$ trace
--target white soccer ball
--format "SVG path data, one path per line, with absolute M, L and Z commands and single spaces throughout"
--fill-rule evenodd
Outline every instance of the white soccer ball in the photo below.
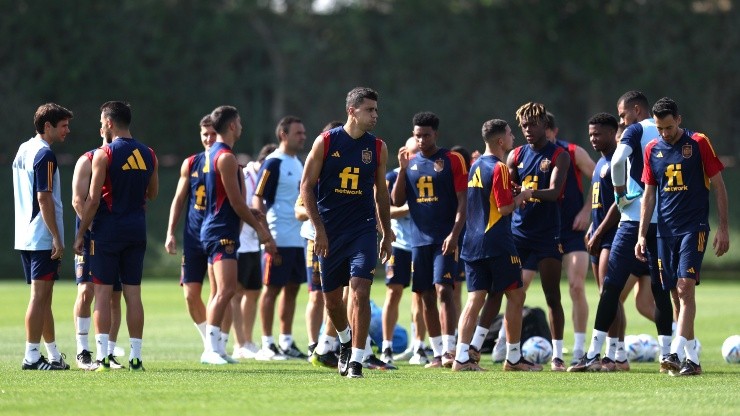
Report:
M 627 354 L 627 358 L 629 362 L 638 362 L 641 360 L 644 353 L 644 346 L 643 344 L 637 335 L 627 335 L 624 339 L 624 347 Z
M 652 362 L 656 361 L 660 351 L 659 345 L 656 339 L 652 336 L 648 334 L 641 334 L 637 336 L 639 340 L 642 345 L 642 353 L 641 357 L 636 361 L 640 362 Z
M 538 364 L 543 364 L 549 362 L 552 356 L 552 345 L 550 341 L 538 336 L 534 336 L 525 341 L 521 348 L 523 357 L 529 361 Z
M 736 364 L 740 363 L 740 335 L 732 335 L 725 340 L 722 346 L 721 353 L 727 363 Z

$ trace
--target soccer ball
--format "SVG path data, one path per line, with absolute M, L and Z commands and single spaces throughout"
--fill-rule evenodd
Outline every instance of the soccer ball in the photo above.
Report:
M 521 348 L 523 357 L 527 360 L 534 363 L 539 364 L 547 363 L 552 358 L 552 345 L 550 341 L 538 336 L 534 336 L 525 341 Z
M 726 362 L 733 364 L 740 363 L 740 335 L 732 335 L 725 340 L 722 346 L 722 355 Z
M 638 337 L 639 341 L 642 345 L 642 356 L 636 361 L 641 362 L 653 362 L 656 360 L 660 350 L 659 344 L 655 338 L 648 334 L 639 334 Z M 698 340 L 697 343 L 698 346 Z
M 642 359 L 644 352 L 644 346 L 643 344 L 637 335 L 627 335 L 624 339 L 624 344 L 627 355 L 628 362 L 638 362 Z

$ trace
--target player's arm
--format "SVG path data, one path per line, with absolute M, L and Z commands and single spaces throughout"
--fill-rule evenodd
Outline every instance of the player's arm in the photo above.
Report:
M 510 183 L 512 184 L 513 190 L 515 195 L 518 194 L 521 189 L 519 185 L 520 185 L 520 180 L 518 175 L 518 171 L 515 158 L 516 148 L 515 150 L 508 152 L 506 164 L 508 168 L 509 172 Z M 514 185 L 518 185 L 515 188 Z
M 408 215 L 409 213 L 409 209 L 408 204 L 405 204 L 400 207 L 397 207 L 393 205 L 390 206 L 390 213 L 391 219 L 396 219 L 404 217 Z
M 491 191 L 495 200 L 497 209 L 501 216 L 505 216 L 509 215 L 519 206 L 531 197 L 532 189 L 521 189 L 519 193 L 515 196 L 513 195 L 512 182 L 510 179 L 510 168 L 499 163 L 494 167 L 493 178 L 493 183 Z
M 294 207 L 294 214 L 296 219 L 300 221 L 305 221 L 309 220 L 309 218 L 306 210 L 304 206 L 302 198 L 301 199 L 300 194 L 296 201 L 296 203 Z
M 537 189 L 532 191 L 532 198 L 538 199 L 544 201 L 549 201 L 554 202 L 558 200 L 562 194 L 570 163 L 570 156 L 567 151 L 562 151 L 555 161 L 555 165 L 551 177 L 549 187 L 546 189 Z
M 323 164 L 324 142 L 321 135 L 316 138 L 310 151 L 307 157 L 300 185 L 300 195 L 308 217 L 315 229 L 314 252 L 319 256 L 325 257 L 329 255 L 328 250 L 328 241 L 323 222 L 319 215 L 315 191 Z
M 580 146 L 576 145 L 574 154 L 576 167 L 581 173 L 584 178 L 591 178 L 595 167 L 595 164 L 587 152 Z M 589 227 L 591 211 L 591 207 L 589 203 L 584 203 L 582 208 L 576 216 L 572 225 L 572 229 L 578 231 L 584 231 Z
M 615 202 L 619 210 L 623 211 L 626 206 L 630 204 L 636 199 L 640 197 L 640 193 L 627 195 L 626 190 L 626 184 L 627 178 L 626 167 L 628 158 L 633 154 L 633 146 L 629 143 L 636 143 L 635 146 L 639 146 L 639 138 L 636 136 L 642 134 L 643 131 L 634 126 L 641 126 L 638 124 L 627 127 L 612 157 L 612 177 L 614 186 Z
M 279 159 L 276 158 L 265 160 L 262 164 L 258 174 L 258 178 L 256 188 L 252 200 L 252 207 L 263 213 L 267 213 L 267 208 L 265 202 L 269 203 L 273 203 L 279 173 Z
M 237 181 L 240 177 L 239 168 L 235 156 L 231 153 L 226 152 L 221 154 L 216 162 L 218 171 L 219 171 L 226 195 L 234 211 L 240 218 L 240 219 L 248 224 L 257 232 L 259 241 L 265 247 L 265 251 L 274 255 L 276 251 L 275 242 L 269 231 L 259 219 L 255 217 L 250 209 L 247 205 L 244 197 L 241 192 Z
M 398 156 L 399 166 L 400 168 L 392 191 L 391 200 L 396 207 L 401 207 L 407 202 L 406 189 L 406 169 L 408 168 L 409 160 L 409 153 L 405 146 L 399 149 Z
M 457 205 L 455 219 L 451 232 L 443 242 L 442 247 L 442 255 L 448 255 L 454 254 L 457 248 L 460 233 L 465 225 L 466 217 L 467 195 L 467 183 L 468 173 L 464 161 L 460 155 L 455 152 L 450 152 L 450 158 L 453 175 L 454 187 L 457 201 Z
M 189 194 L 189 159 L 186 159 L 181 166 L 179 179 L 177 185 L 175 194 L 171 204 L 168 223 L 165 245 L 165 248 L 168 253 L 173 255 L 176 254 L 176 246 L 175 229 L 181 215 L 183 207 Z
M 159 188 L 158 169 L 158 161 L 154 152 L 150 149 L 153 160 L 153 171 L 148 184 L 146 192 L 146 198 L 151 201 L 157 197 Z
M 719 172 L 709 179 L 715 194 L 718 217 L 718 228 L 713 243 L 713 247 L 717 256 L 719 257 L 726 253 L 729 249 L 729 236 L 728 213 L 729 208 L 727 191 L 721 172 Z
M 96 151 L 93 157 L 92 164 L 92 171 L 88 197 L 85 202 L 82 214 L 80 218 L 80 224 L 76 234 L 74 245 L 75 254 L 82 255 L 85 231 L 89 228 L 99 207 L 103 185 L 107 175 L 107 169 L 109 158 L 106 151 Z
M 653 212 L 655 208 L 657 187 L 656 185 L 646 184 L 643 196 L 641 210 L 638 238 L 635 248 L 635 256 L 642 261 L 647 261 L 646 255 L 647 251 L 647 247 L 646 238 L 648 230 L 652 217 Z
M 620 214 L 616 203 L 613 203 L 610 207 L 604 219 L 596 229 L 592 229 L 590 235 L 586 244 L 588 252 L 593 255 L 598 255 L 599 247 L 604 234 L 605 233 L 618 225 L 620 218 Z
M 391 229 L 390 220 L 390 198 L 385 178 L 385 174 L 387 161 L 387 147 L 385 143 L 382 143 L 379 163 L 375 172 L 375 194 L 376 210 L 378 217 L 382 234 L 380 245 L 380 258 L 382 263 L 386 263 L 388 259 L 390 259 L 392 247 L 391 244 L 394 239 L 394 235 Z
M 72 205 L 78 217 L 81 217 L 84 206 L 84 203 L 88 195 L 91 175 L 91 162 L 86 155 L 82 155 L 77 161 L 74 170 L 72 180 Z

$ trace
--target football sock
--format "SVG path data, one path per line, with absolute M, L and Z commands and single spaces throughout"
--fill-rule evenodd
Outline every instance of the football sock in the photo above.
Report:
M 41 356 L 39 348 L 40 348 L 40 343 L 28 343 L 27 341 L 26 346 L 25 355 L 24 359 L 27 364 L 32 364 L 37 362 Z
M 52 343 L 45 343 L 45 346 L 47 351 L 49 355 L 50 361 L 59 361 L 61 357 L 61 355 L 58 350 L 55 342 L 50 342 Z
M 96 344 L 96 360 L 101 361 L 106 357 L 108 346 L 109 334 L 95 334 Z
M 618 338 L 607 337 L 606 340 L 606 345 L 607 345 L 606 349 L 605 356 L 611 359 L 611 360 L 615 360 L 616 356 L 617 348 Z
M 194 323 L 195 326 L 201 337 L 202 341 L 205 347 L 207 341 L 206 330 L 206 323 L 205 321 L 201 323 Z
M 604 342 L 608 333 L 594 329 L 592 334 L 592 338 L 591 342 L 586 358 L 590 359 L 593 358 L 600 353 Z
M 419 350 L 420 349 L 424 349 L 425 346 L 423 341 L 422 340 L 414 339 L 413 344 L 413 351 L 415 352 Z
M 455 335 L 442 335 L 443 347 L 443 352 L 455 351 L 455 339 L 456 339 Z
M 553 359 L 556 358 L 563 360 L 562 359 L 563 343 L 563 339 L 558 340 L 554 339 L 552 340 L 553 350 Z
M 322 335 L 319 337 L 319 341 L 314 351 L 318 354 L 323 355 L 327 353 L 332 350 L 333 345 L 336 339 L 327 335 Z
M 430 341 L 434 356 L 434 357 L 438 357 L 442 355 L 444 351 L 442 339 L 442 336 L 439 336 L 435 337 L 430 337 Z
M 574 334 L 574 344 L 573 351 L 584 351 L 585 339 L 585 332 L 577 332 L 575 333 Z
M 364 354 L 365 350 L 360 348 L 354 348 L 354 346 L 351 350 L 350 362 L 354 361 L 357 362 L 362 362 L 364 358 Z
M 660 335 L 656 338 L 658 338 L 658 342 L 660 347 L 660 351 L 661 357 L 666 355 L 670 353 L 672 336 Z
M 514 343 L 509 344 L 507 341 L 506 346 L 507 349 L 506 358 L 510 363 L 515 364 L 520 361 L 521 355 L 520 342 Z M 561 350 L 562 352 L 562 345 Z
M 283 351 L 290 349 L 293 343 L 293 339 L 292 334 L 280 334 L 279 337 L 279 346 Z
M 390 340 L 383 340 L 382 343 L 382 351 L 384 351 L 387 349 L 391 349 L 392 351 L 392 341 Z
M 141 360 L 142 339 L 138 338 L 130 338 L 130 351 L 129 360 L 131 360 L 135 358 Z
M 686 359 L 690 360 L 696 364 L 700 364 L 699 359 L 698 351 L 696 349 L 696 338 L 691 340 L 687 340 L 685 344 Z
M 116 341 L 111 341 L 109 338 L 108 346 L 107 355 L 113 355 L 116 347 Z
M 77 326 L 77 333 L 76 337 L 77 341 L 77 352 L 78 354 L 85 350 L 90 350 L 89 345 L 88 338 L 91 321 L 91 317 L 84 318 L 78 317 L 76 318 Z
M 351 341 L 351 335 L 350 328 L 349 326 L 344 329 L 345 330 L 339 331 L 338 329 L 337 333 L 340 343 L 346 343 Z
M 226 347 L 228 340 L 229 336 L 229 332 L 221 332 L 219 339 L 219 348 L 218 352 L 221 356 L 226 354 Z
M 483 343 L 490 329 L 479 326 L 477 326 L 470 345 L 478 350 L 482 348 Z
M 455 357 L 458 362 L 463 363 L 467 362 L 469 359 L 469 344 L 462 343 L 458 343 L 457 345 L 456 352 L 456 357 Z
M 616 354 L 615 361 L 623 362 L 627 360 L 626 350 L 625 350 L 623 341 L 618 341 Z
M 364 352 L 364 357 L 368 357 L 374 354 L 372 348 L 371 343 L 371 339 L 369 335 L 368 335 L 366 339 L 366 342 Z
M 504 344 L 506 340 L 506 331 L 504 323 L 502 321 L 502 325 L 498 333 L 498 337 L 496 343 L 497 344 L 502 343 L 499 345 L 504 345 Z
M 269 348 L 270 345 L 274 344 L 274 340 L 273 336 L 263 336 L 261 337 L 262 341 L 262 348 L 266 349 Z
M 679 355 L 679 357 L 684 354 L 679 354 L 679 352 L 683 352 L 687 339 L 682 336 L 676 336 L 673 340 L 671 344 L 670 352 L 675 353 Z
M 220 332 L 221 334 L 220 327 L 208 324 L 207 323 L 206 330 L 208 341 L 208 346 L 207 351 L 219 353 Z

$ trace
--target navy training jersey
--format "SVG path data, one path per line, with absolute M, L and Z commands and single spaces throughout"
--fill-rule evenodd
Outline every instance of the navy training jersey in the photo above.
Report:
M 341 126 L 322 133 L 324 149 L 323 162 L 317 188 L 317 206 L 327 235 L 350 234 L 358 234 L 376 230 L 374 190 L 376 172 L 379 162 L 383 141 L 368 132 L 356 139 L 353 138 Z
M 107 241 L 128 242 L 146 241 L 146 192 L 156 163 L 156 157 L 152 149 L 132 138 L 124 138 L 118 137 L 109 144 L 100 148 L 108 157 L 107 175 L 101 192 L 101 201 L 92 225 L 92 239 L 96 241 Z
M 237 250 L 238 248 L 240 229 L 240 219 L 234 210 L 226 195 L 221 173 L 217 168 L 218 159 L 224 155 L 232 152 L 230 147 L 222 142 L 215 142 L 206 153 L 206 158 L 203 169 L 206 195 L 206 206 L 204 218 L 200 232 L 200 238 L 202 242 L 210 241 L 229 240 L 233 241 Z M 243 185 L 243 180 L 241 176 L 241 170 L 237 168 L 237 183 L 241 192 Z
M 592 177 L 591 214 L 592 230 L 598 228 L 605 218 L 610 208 L 614 202 L 614 189 L 611 172 L 611 163 L 612 155 L 602 156 L 597 162 Z M 612 239 L 616 228 L 609 231 L 602 240 Z
M 535 243 L 552 244 L 553 240 L 559 239 L 560 231 L 560 205 L 562 196 L 556 201 L 544 201 L 534 198 L 530 198 L 523 207 L 517 207 L 512 216 L 512 230 L 514 235 Z M 545 146 L 538 150 L 533 149 L 529 144 L 517 147 L 514 151 L 514 160 L 522 188 L 536 190 L 542 188 L 549 188 L 553 169 L 557 158 L 565 149 L 548 141 Z
M 566 232 L 572 232 L 574 219 L 584 206 L 584 196 L 582 179 L 582 175 L 576 163 L 576 158 L 575 153 L 576 149 L 576 145 L 559 139 L 555 143 L 569 152 L 571 160 L 563 190 L 563 197 L 561 201 L 561 231 Z
M 511 215 L 503 216 L 498 211 L 499 207 L 508 206 L 514 202 L 509 171 L 506 164 L 493 155 L 482 155 L 475 162 L 471 168 L 467 185 L 467 206 L 466 229 L 462 245 L 461 258 L 466 261 L 474 261 L 486 258 L 496 257 L 502 253 L 516 253 L 511 231 Z
M 457 193 L 465 190 L 467 186 L 467 169 L 463 157 L 458 153 L 444 148 L 440 148 L 432 155 L 426 158 L 422 153 L 418 153 L 409 160 L 409 164 L 406 170 L 406 193 L 410 214 L 415 226 L 412 230 L 411 245 L 415 247 L 433 244 L 441 244 L 450 233 L 454 225 L 458 203 L 457 198 Z
M 703 133 L 695 133 L 684 129 L 684 133 L 673 146 L 662 139 L 655 139 L 646 146 L 644 155 L 645 163 L 642 180 L 646 184 L 656 186 L 658 236 L 668 237 L 709 230 L 709 221 L 708 223 L 710 178 L 723 170 L 724 166 L 717 156 L 708 138 Z
M 189 187 L 189 193 L 187 203 L 187 211 L 186 220 L 183 232 L 183 247 L 187 249 L 202 249 L 202 245 L 200 239 L 201 226 L 205 217 L 206 207 L 206 190 L 203 169 L 205 165 L 206 157 L 205 152 L 201 152 L 188 157 Z

